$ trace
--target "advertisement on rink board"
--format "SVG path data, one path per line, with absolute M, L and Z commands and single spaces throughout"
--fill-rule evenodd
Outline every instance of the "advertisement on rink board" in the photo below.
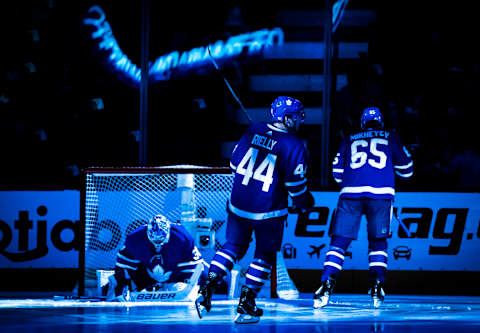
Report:
M 398 216 L 410 233 L 410 238 L 396 218 L 392 219 L 388 253 L 388 270 L 473 271 L 480 271 L 480 260 L 471 260 L 480 254 L 480 193 L 410 193 L 397 193 L 394 206 Z M 69 268 L 78 267 L 79 234 L 80 206 L 80 193 L 76 191 L 2 191 L 0 195 L 0 268 Z M 283 240 L 282 251 L 287 268 L 298 269 L 321 269 L 329 244 L 328 232 L 338 199 L 338 192 L 314 192 L 316 207 L 307 214 L 292 214 L 288 216 Z M 365 219 L 363 217 L 357 241 L 353 241 L 347 252 L 343 269 L 362 270 L 368 269 L 368 248 Z M 209 216 L 207 207 L 206 216 L 215 219 L 225 219 L 225 216 Z
M 394 206 L 398 219 L 393 217 L 391 223 L 391 237 L 388 241 L 388 270 L 469 271 L 480 271 L 480 260 L 472 260 L 480 254 L 480 194 L 476 193 L 397 193 Z M 329 247 L 328 232 L 338 199 L 338 192 L 314 192 L 316 206 L 313 212 L 299 215 L 293 214 L 288 216 L 286 228 L 284 234 L 282 250 L 287 268 L 298 269 L 323 269 L 322 265 Z M 357 240 L 353 241 L 347 251 L 343 269 L 348 270 L 368 270 L 368 256 L 367 225 L 365 217 L 362 217 L 361 225 Z M 410 232 L 410 238 L 398 220 L 399 219 Z
M 67 190 L 69 191 L 0 191 L 0 268 L 78 268 L 78 253 L 79 245 L 80 195 L 79 191 Z

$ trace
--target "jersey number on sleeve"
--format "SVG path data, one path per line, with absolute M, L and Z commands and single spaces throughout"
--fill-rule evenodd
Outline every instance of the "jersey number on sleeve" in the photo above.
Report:
M 303 178 L 303 176 L 304 178 L 307 170 L 306 167 L 304 168 L 303 164 L 298 164 L 294 171 L 294 175 L 298 175 Z
M 236 169 L 236 173 L 244 176 L 242 183 L 243 185 L 247 186 L 251 178 L 252 178 L 258 181 L 263 182 L 262 191 L 268 192 L 271 185 L 273 181 L 273 174 L 276 160 L 277 156 L 269 153 L 256 169 L 254 171 L 254 168 L 258 153 L 258 149 L 250 147 Z
M 352 143 L 351 148 L 351 161 L 350 166 L 353 170 L 362 167 L 366 163 L 373 167 L 378 169 L 382 169 L 386 166 L 387 156 L 384 152 L 378 149 L 378 145 L 388 145 L 388 141 L 384 139 L 377 138 L 373 138 L 370 142 L 370 146 L 367 140 L 357 140 Z M 368 155 L 366 151 L 359 150 L 360 147 L 368 149 L 372 155 L 374 155 L 378 159 L 368 158 L 367 160 Z

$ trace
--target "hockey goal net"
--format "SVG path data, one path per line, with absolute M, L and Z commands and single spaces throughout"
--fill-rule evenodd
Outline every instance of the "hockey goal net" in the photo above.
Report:
M 183 224 L 193 237 L 206 262 L 209 264 L 215 253 L 226 241 L 225 236 L 227 216 L 226 207 L 233 181 L 233 175 L 229 168 L 192 166 L 183 165 L 179 166 L 134 168 L 88 168 L 85 173 L 85 186 L 82 198 L 83 205 L 82 210 L 84 221 L 84 251 L 80 256 L 80 266 L 82 270 L 82 276 L 79 286 L 79 295 L 96 296 L 97 278 L 97 271 L 114 269 L 116 257 L 128 234 L 157 214 L 163 214 L 172 221 Z M 268 297 L 279 297 L 289 299 L 298 297 L 298 291 L 289 276 L 281 255 L 277 253 L 277 263 L 273 270 L 270 288 L 264 287 L 264 295 Z M 253 257 L 254 246 L 250 246 L 246 255 L 234 268 L 233 279 L 227 279 L 230 284 L 229 292 L 230 296 L 236 296 L 232 283 L 240 284 L 244 278 L 245 271 Z

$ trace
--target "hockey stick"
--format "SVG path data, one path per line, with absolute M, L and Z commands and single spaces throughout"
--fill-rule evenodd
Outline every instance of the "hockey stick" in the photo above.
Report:
M 209 57 L 210 60 L 217 71 L 222 77 L 226 85 L 230 92 L 241 108 L 248 121 L 251 123 L 253 122 L 245 108 L 228 81 L 224 75 L 223 74 L 215 60 L 212 55 L 209 46 L 207 46 Z
M 399 224 L 405 232 L 406 233 L 408 238 L 412 238 L 410 237 L 412 236 L 410 232 L 406 226 L 401 220 L 398 216 L 396 211 L 395 209 L 393 215 L 396 220 L 397 220 Z

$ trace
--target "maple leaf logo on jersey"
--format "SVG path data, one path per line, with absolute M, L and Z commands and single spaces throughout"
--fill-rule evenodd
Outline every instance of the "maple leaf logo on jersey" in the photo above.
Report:
M 287 99 L 286 101 L 286 105 L 291 106 L 293 101 L 291 99 Z
M 172 273 L 173 272 L 165 272 L 165 271 L 160 265 L 156 265 L 153 269 L 153 270 L 148 269 L 148 274 L 155 280 L 159 282 L 163 282 L 167 281 Z

